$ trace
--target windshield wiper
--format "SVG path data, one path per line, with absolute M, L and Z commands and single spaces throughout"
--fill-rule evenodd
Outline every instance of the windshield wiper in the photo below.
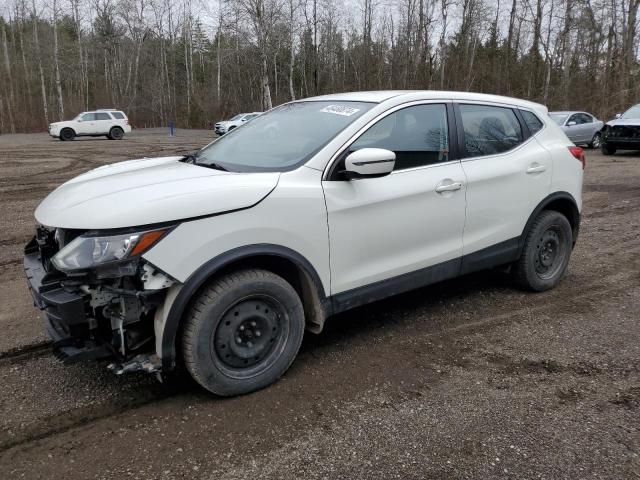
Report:
M 189 153 L 183 156 L 184 157 L 180 160 L 186 163 L 193 164 L 197 164 L 197 157 L 198 159 L 197 152 L 195 153 Z
M 184 155 L 181 161 L 191 164 L 208 168 L 216 169 L 222 171 L 227 171 L 229 170 L 219 164 L 213 162 L 209 163 L 198 162 L 198 157 L 197 153 L 191 153 Z

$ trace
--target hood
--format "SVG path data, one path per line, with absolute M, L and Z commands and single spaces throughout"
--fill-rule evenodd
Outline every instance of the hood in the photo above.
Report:
M 640 126 L 640 118 L 638 119 L 624 119 L 620 118 L 618 119 L 611 120 L 607 122 L 606 121 L 606 125 L 613 127 L 614 126 Z
M 65 125 L 69 125 L 73 123 L 73 121 L 57 121 L 59 122 L 54 122 L 50 123 L 50 126 L 55 127 L 63 126 Z
M 253 206 L 267 196 L 277 185 L 279 173 L 231 173 L 180 162 L 181 157 L 166 157 L 162 158 L 127 161 L 100 167 L 72 179 L 59 187 L 46 197 L 35 211 L 36 221 L 42 225 L 72 229 L 106 229 L 132 227 L 215 214 Z

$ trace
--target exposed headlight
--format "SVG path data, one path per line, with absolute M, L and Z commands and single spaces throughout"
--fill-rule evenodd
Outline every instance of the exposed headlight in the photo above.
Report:
M 115 262 L 120 262 L 135 258 L 143 253 L 160 240 L 169 229 L 163 229 L 129 233 L 111 236 L 79 236 L 64 247 L 52 258 L 52 262 L 57 269 L 63 271 L 69 271 L 89 269 Z

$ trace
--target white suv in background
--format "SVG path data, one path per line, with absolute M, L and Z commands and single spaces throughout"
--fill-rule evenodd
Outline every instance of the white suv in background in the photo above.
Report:
M 232 130 L 257 117 L 263 113 L 261 112 L 254 112 L 250 113 L 242 113 L 235 116 L 229 120 L 225 121 L 217 122 L 214 126 L 214 130 L 217 135 L 222 135 Z
M 49 134 L 53 137 L 63 140 L 72 140 L 78 136 L 106 136 L 110 139 L 114 140 L 118 140 L 122 139 L 125 133 L 131 132 L 131 127 L 129 124 L 127 116 L 121 111 L 114 109 L 101 109 L 93 111 L 81 113 L 72 120 L 52 123 L 49 126 Z
M 482 269 L 503 266 L 520 286 L 536 292 L 554 288 L 565 275 L 580 223 L 584 156 L 548 115 L 546 107 L 526 101 L 482 94 L 426 91 L 383 91 L 332 95 L 293 102 L 273 109 L 191 155 L 129 161 L 105 166 L 80 175 L 57 188 L 36 208 L 37 234 L 25 248 L 25 269 L 36 305 L 43 310 L 57 353 L 69 362 L 90 358 L 112 358 L 111 368 L 118 373 L 139 370 L 156 373 L 162 380 L 185 367 L 196 381 L 218 395 L 240 395 L 269 385 L 285 372 L 296 356 L 305 331 L 320 333 L 328 316 L 389 296 Z

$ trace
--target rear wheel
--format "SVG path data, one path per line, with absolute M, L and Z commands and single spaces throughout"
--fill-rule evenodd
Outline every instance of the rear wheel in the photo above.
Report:
M 616 152 L 616 148 L 609 146 L 606 144 L 602 144 L 601 149 L 602 153 L 605 155 L 614 155 Z
M 110 131 L 108 138 L 114 140 L 118 140 L 122 139 L 124 135 L 124 131 L 119 127 L 113 127 Z
M 512 272 L 517 283 L 527 289 L 537 291 L 544 291 L 555 287 L 565 275 L 568 265 L 572 248 L 572 231 L 570 223 L 564 215 L 556 211 L 548 210 L 542 212 L 535 220 L 527 235 L 521 257 L 515 264 Z
M 302 341 L 305 324 L 302 303 L 294 288 L 281 277 L 264 270 L 243 270 L 220 278 L 211 283 L 196 300 L 186 322 L 182 341 L 184 362 L 192 377 L 203 387 L 213 393 L 224 396 L 239 395 L 263 388 L 277 380 L 289 367 L 297 354 Z
M 596 132 L 593 137 L 589 145 L 589 148 L 596 149 L 600 148 L 601 144 L 601 136 L 600 132 Z
M 73 140 L 75 136 L 75 132 L 70 128 L 64 128 L 60 133 L 60 140 L 64 141 L 68 141 Z

